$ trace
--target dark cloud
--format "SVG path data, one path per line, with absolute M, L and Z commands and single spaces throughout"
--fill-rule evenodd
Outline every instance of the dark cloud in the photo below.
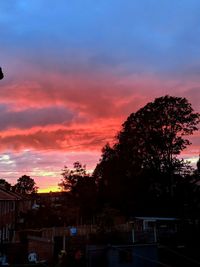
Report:
M 0 130 L 2 131 L 11 128 L 25 129 L 37 126 L 43 126 L 59 124 L 67 124 L 71 122 L 73 120 L 74 116 L 75 115 L 66 108 L 62 107 L 57 107 L 35 108 L 31 108 L 20 111 L 10 111 L 5 105 L 1 105 L 0 108 Z

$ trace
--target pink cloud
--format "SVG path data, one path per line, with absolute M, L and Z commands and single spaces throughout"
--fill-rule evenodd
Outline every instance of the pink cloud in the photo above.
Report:
M 75 151 L 88 150 L 100 150 L 103 145 L 107 142 L 112 140 L 116 133 L 118 121 L 110 120 L 110 124 L 105 124 L 102 120 L 97 123 L 92 125 L 88 124 L 79 125 L 75 124 L 68 127 L 59 126 L 49 127 L 47 126 L 41 129 L 38 127 L 26 130 L 11 129 L 6 131 L 2 132 L 0 139 L 0 150 L 3 151 L 7 149 L 15 151 L 18 151 L 26 149 L 45 150 L 53 149 L 54 150 Z
M 88 163 L 88 160 L 92 161 L 89 167 L 94 168 L 100 156 L 102 147 L 108 142 L 112 143 L 117 133 L 121 129 L 121 125 L 126 119 L 130 113 L 136 111 L 147 103 L 157 97 L 167 94 L 187 97 L 194 107 L 197 112 L 199 109 L 199 90 L 196 89 L 200 84 L 197 80 L 184 82 L 180 80 L 168 80 L 162 77 L 157 77 L 154 75 L 133 75 L 125 76 L 101 73 L 79 74 L 81 73 L 67 74 L 49 73 L 44 71 L 44 73 L 39 73 L 35 71 L 23 78 L 6 81 L 1 82 L 0 106 L 5 107 L 0 120 L 0 152 L 8 151 L 15 154 L 22 152 L 26 150 L 38 152 L 44 157 L 48 157 L 48 153 L 59 153 L 64 160 L 64 155 L 71 155 L 69 162 L 76 161 L 80 158 L 83 163 Z M 184 151 L 183 156 L 187 158 L 198 154 L 200 149 L 199 134 L 196 134 L 190 138 L 193 144 L 188 149 Z M 48 175 L 40 178 L 35 176 L 41 187 L 45 187 L 45 182 L 57 185 L 58 178 L 54 178 Z M 36 163 L 45 171 L 48 165 L 58 168 L 59 163 L 51 163 L 47 162 L 42 164 L 39 162 Z M 80 153 L 90 153 L 90 158 L 86 154 L 81 158 Z M 17 159 L 16 166 L 19 164 L 19 159 Z M 35 170 L 31 168 L 33 176 Z M 24 158 L 24 165 L 27 160 Z M 30 162 L 26 165 L 31 166 Z M 55 155 L 51 156 L 55 159 Z

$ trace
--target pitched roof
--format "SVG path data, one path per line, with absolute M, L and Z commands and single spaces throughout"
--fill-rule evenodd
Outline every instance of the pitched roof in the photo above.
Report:
M 17 200 L 21 199 L 20 196 L 19 196 L 12 192 L 10 192 L 1 187 L 0 188 L 0 200 Z

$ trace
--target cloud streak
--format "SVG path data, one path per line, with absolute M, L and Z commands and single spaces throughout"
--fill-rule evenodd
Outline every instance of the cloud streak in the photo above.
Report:
M 65 108 L 57 107 L 51 107 L 34 109 L 34 108 L 27 109 L 20 111 L 10 111 L 8 107 L 4 106 L 0 106 L 0 127 L 1 131 L 14 128 L 24 129 L 31 128 L 35 126 L 39 126 L 41 127 L 49 125 L 60 124 L 69 124 L 73 119 L 73 114 Z

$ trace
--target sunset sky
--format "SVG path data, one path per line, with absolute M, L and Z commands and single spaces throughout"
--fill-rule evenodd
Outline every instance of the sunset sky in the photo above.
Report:
M 71 168 L 73 162 L 78 160 L 87 165 L 87 170 L 93 170 L 100 157 L 102 147 L 108 142 L 112 142 L 117 132 L 121 129 L 121 125 L 128 115 L 155 98 L 166 94 L 185 97 L 191 102 L 194 110 L 200 112 L 200 0 L 56 0 L 5 0 L 0 2 L 0 61 L 5 77 L 0 83 L 0 178 L 4 178 L 13 184 L 21 175 L 26 174 L 34 178 L 41 191 L 56 190 L 61 177 L 61 169 L 66 165 Z M 193 144 L 181 156 L 196 163 L 200 150 L 200 140 L 198 132 L 191 139 Z

